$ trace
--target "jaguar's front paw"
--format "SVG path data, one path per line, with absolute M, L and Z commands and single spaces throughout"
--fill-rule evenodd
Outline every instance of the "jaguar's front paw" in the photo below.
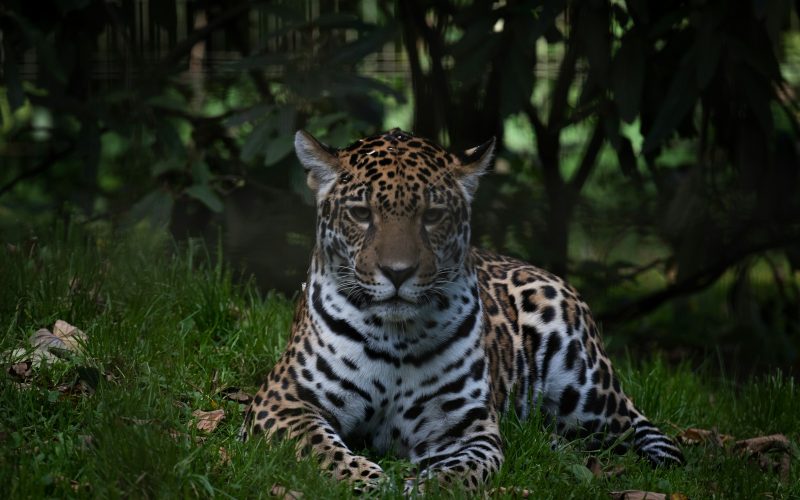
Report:
M 371 483 L 375 482 L 384 477 L 384 471 L 379 465 L 362 456 L 355 455 L 351 455 L 338 462 L 333 462 L 329 467 L 334 470 L 335 479 L 354 482 Z

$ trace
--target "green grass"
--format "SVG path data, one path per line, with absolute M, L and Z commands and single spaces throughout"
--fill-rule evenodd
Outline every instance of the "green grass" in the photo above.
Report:
M 140 229 L 123 238 L 104 231 L 60 231 L 35 243 L 15 242 L 16 248 L 0 248 L 0 352 L 6 367 L 9 352 L 26 344 L 30 334 L 62 318 L 87 332 L 86 355 L 36 370 L 24 388 L 8 374 L 0 377 L 0 498 L 85 497 L 267 497 L 274 483 L 303 493 L 309 498 L 349 496 L 348 487 L 320 475 L 312 460 L 296 461 L 291 444 L 269 444 L 258 440 L 242 444 L 235 440 L 243 406 L 222 398 L 221 389 L 235 386 L 252 393 L 280 353 L 291 322 L 292 302 L 279 295 L 258 293 L 252 284 L 237 284 L 228 268 L 210 263 L 205 251 L 193 245 L 178 247 L 157 232 Z M 682 493 L 692 498 L 800 497 L 800 467 L 793 463 L 788 482 L 739 456 L 711 446 L 686 447 L 688 464 L 685 468 L 653 469 L 632 455 L 599 454 L 604 467 L 624 466 L 623 474 L 609 479 L 593 478 L 583 467 L 588 455 L 578 443 L 561 443 L 557 451 L 551 450 L 551 437 L 537 419 L 522 423 L 507 417 L 503 422 L 507 461 L 490 486 L 527 488 L 535 498 L 608 498 L 608 491 L 634 489 Z M 740 438 L 783 432 L 795 443 L 800 436 L 800 394 L 792 379 L 778 374 L 738 384 L 719 379 L 709 367 L 667 366 L 656 357 L 649 360 L 616 360 L 627 391 L 652 419 L 670 433 L 689 426 L 713 428 Z M 192 411 L 224 408 L 226 417 L 215 431 L 207 435 L 190 427 Z M 389 457 L 378 457 L 397 486 L 412 472 L 407 462 Z M 55 388 L 82 378 L 99 378 L 95 394 L 61 393 Z M 433 491 L 431 496 L 458 497 L 459 492 Z M 219 448 L 225 449 L 231 461 L 221 461 Z

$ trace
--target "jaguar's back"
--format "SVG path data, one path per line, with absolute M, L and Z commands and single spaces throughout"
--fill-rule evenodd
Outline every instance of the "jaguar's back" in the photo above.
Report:
M 600 444 L 613 440 L 633 426 L 633 446 L 654 463 L 683 461 L 677 446 L 644 418 L 620 389 L 588 309 L 575 292 L 559 278 L 525 263 L 469 247 L 470 204 L 479 177 L 492 160 L 493 141 L 455 156 L 431 142 L 396 129 L 337 150 L 323 145 L 304 133 L 297 133 L 296 148 L 317 200 L 317 240 L 306 288 L 296 313 L 289 344 L 248 411 L 242 434 L 287 434 L 312 450 L 337 477 L 376 481 L 383 473 L 378 465 L 349 451 L 356 444 L 393 452 L 421 465 L 420 481 L 435 476 L 442 482 L 458 478 L 471 488 L 477 488 L 502 464 L 502 444 L 497 415 L 512 408 L 524 419 L 539 401 L 560 432 L 594 434 Z

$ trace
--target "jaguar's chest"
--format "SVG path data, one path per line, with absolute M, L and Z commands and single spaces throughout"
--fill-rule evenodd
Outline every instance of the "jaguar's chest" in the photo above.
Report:
M 425 440 L 448 422 L 460 418 L 472 402 L 483 401 L 489 393 L 489 383 L 484 364 L 485 355 L 482 340 L 482 310 L 478 300 L 465 302 L 448 301 L 447 307 L 437 312 L 435 321 L 426 316 L 402 326 L 375 326 L 374 320 L 349 304 L 335 301 L 325 301 L 325 283 L 309 291 L 307 320 L 310 352 L 303 355 L 304 366 L 299 375 L 303 384 L 332 416 L 340 434 L 354 444 L 362 444 L 380 452 L 392 451 L 406 457 L 414 444 Z

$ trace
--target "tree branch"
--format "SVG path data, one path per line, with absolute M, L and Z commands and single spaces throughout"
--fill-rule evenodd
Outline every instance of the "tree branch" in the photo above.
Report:
M 577 196 L 580 192 L 588 177 L 595 165 L 597 157 L 604 141 L 604 137 L 602 125 L 602 122 L 599 118 L 596 123 L 589 142 L 587 146 L 578 169 L 572 178 L 569 183 L 573 196 Z
M 187 55 L 195 44 L 204 40 L 216 30 L 235 20 L 249 11 L 254 4 L 250 2 L 242 2 L 230 9 L 213 18 L 214 19 L 201 29 L 195 31 L 190 34 L 183 40 L 176 45 L 158 65 L 163 70 L 170 70 L 179 63 L 181 59 Z
M 525 106 L 525 111 L 528 118 L 534 129 L 536 136 L 546 134 L 547 130 L 545 125 L 539 116 L 537 111 L 533 105 L 529 101 Z
M 727 255 L 721 255 L 713 264 L 686 277 L 680 281 L 672 284 L 662 289 L 606 312 L 602 312 L 596 316 L 599 321 L 608 324 L 612 324 L 630 320 L 644 315 L 654 310 L 671 299 L 699 291 L 711 285 L 726 271 L 732 266 L 749 256 L 766 251 L 800 244 L 800 234 L 791 234 L 789 235 L 782 235 L 774 240 L 760 243 Z
M 61 150 L 57 151 L 50 151 L 45 159 L 40 162 L 37 166 L 29 170 L 25 170 L 0 188 L 0 196 L 1 196 L 13 189 L 18 183 L 24 180 L 38 175 L 48 170 L 52 167 L 59 161 L 69 155 L 74 150 L 74 146 L 72 144 Z
M 417 1 L 405 0 L 398 3 L 398 12 L 404 32 L 403 40 L 408 54 L 411 71 L 411 81 L 414 88 L 415 103 L 414 108 L 414 132 L 431 137 L 436 137 L 443 128 L 451 135 L 452 131 L 450 125 L 450 92 L 445 70 L 442 65 L 443 51 L 441 34 L 429 26 L 426 19 L 425 10 Z M 430 70 L 428 74 L 423 71 L 417 44 L 417 40 L 422 40 L 427 48 Z M 422 116 L 428 117 L 424 122 Z
M 569 91 L 575 77 L 575 70 L 578 57 L 577 48 L 577 42 L 567 39 L 565 43 L 567 47 L 566 51 L 561 63 L 552 95 L 552 100 L 550 112 L 548 119 L 548 127 L 552 134 L 563 127 L 564 116 L 567 106 Z

